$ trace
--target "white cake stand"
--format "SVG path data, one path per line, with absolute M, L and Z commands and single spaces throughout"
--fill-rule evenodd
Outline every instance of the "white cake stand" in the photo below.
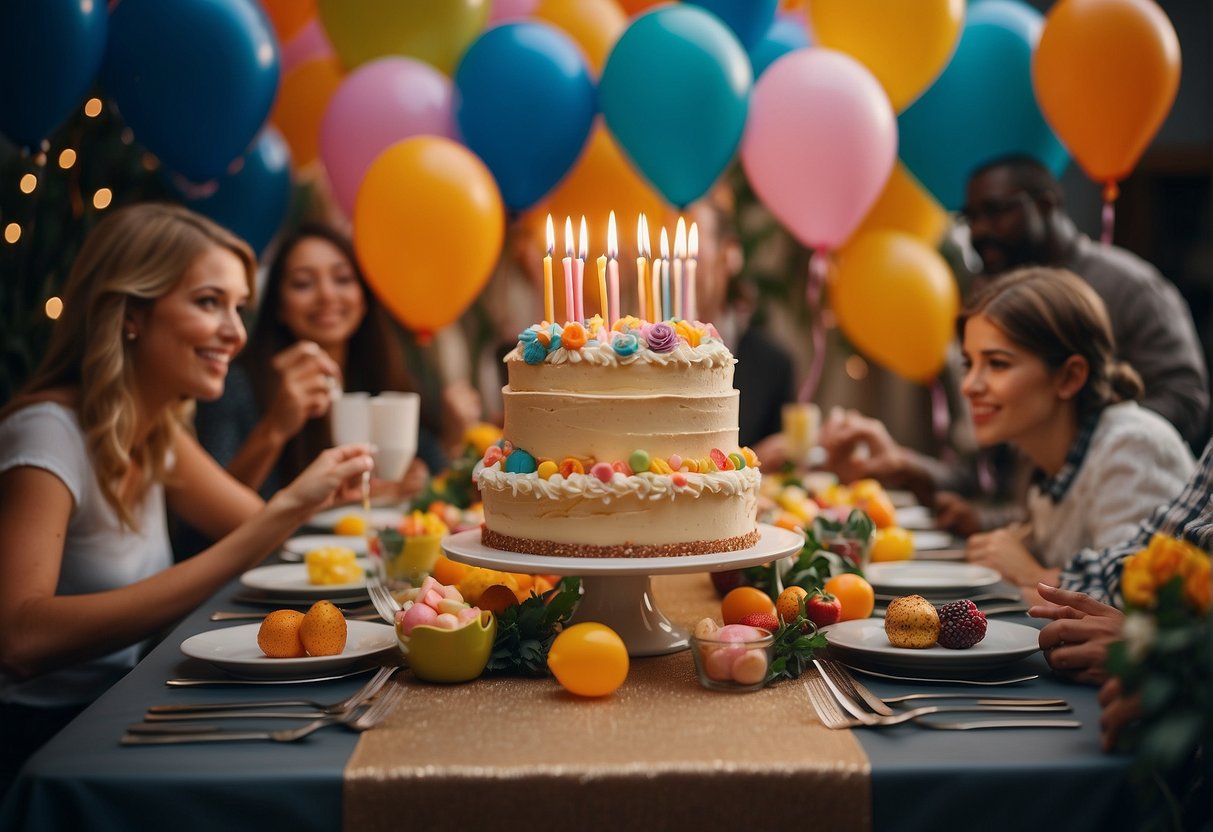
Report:
M 658 608 L 651 593 L 651 576 L 736 569 L 768 562 L 798 552 L 803 545 L 803 538 L 797 533 L 766 524 L 759 524 L 760 540 L 755 546 L 743 550 L 699 555 L 644 558 L 581 558 L 548 556 L 499 550 L 483 545 L 479 528 L 454 534 L 442 540 L 442 548 L 456 561 L 506 571 L 536 574 L 578 575 L 582 578 L 583 593 L 572 621 L 597 621 L 610 627 L 623 639 L 631 656 L 663 655 L 686 649 L 689 645 L 687 633 L 670 622 Z

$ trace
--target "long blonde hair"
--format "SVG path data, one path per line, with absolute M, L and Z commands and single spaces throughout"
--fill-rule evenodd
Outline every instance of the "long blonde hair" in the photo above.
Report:
M 22 392 L 0 417 L 27 404 L 41 392 L 64 386 L 78 391 L 74 405 L 103 496 L 127 527 L 138 528 L 133 510 L 151 482 L 165 480 L 168 452 L 192 402 L 179 402 L 158 416 L 145 441 L 135 445 L 136 415 L 131 364 L 123 335 L 128 311 L 147 306 L 174 290 L 198 256 L 217 246 L 233 252 L 243 264 L 251 294 L 255 281 L 255 257 L 247 244 L 210 220 L 175 204 L 141 203 L 119 209 L 100 221 L 87 237 L 73 265 L 63 293 L 63 314 L 55 325 L 47 353 Z M 140 475 L 124 502 L 121 487 L 133 464 L 140 466 Z

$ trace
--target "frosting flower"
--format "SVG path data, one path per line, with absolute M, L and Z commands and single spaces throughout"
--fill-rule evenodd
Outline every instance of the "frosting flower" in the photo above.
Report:
M 591 333 L 604 326 L 605 322 L 600 314 L 595 314 L 585 321 L 585 327 L 587 331 Z
M 639 318 L 629 315 L 620 318 L 616 321 L 612 328 L 615 332 L 625 332 L 632 329 L 640 329 L 643 322 Z
M 613 339 L 612 346 L 616 354 L 622 357 L 630 356 L 636 353 L 640 346 L 640 341 L 635 334 L 631 332 L 617 333 Z
M 647 331 L 646 338 L 648 348 L 654 352 L 663 353 L 672 351 L 680 342 L 673 326 L 663 322 L 655 324 Z
M 674 328 L 679 337 L 686 341 L 689 346 L 693 348 L 700 346 L 702 334 L 700 330 L 687 322 L 679 320 L 674 326 Z
M 523 355 L 524 361 L 528 364 L 536 364 L 543 363 L 547 355 L 547 350 L 544 345 L 537 340 L 532 340 L 525 343 L 523 350 Z
M 580 322 L 573 322 L 566 325 L 560 337 L 560 342 L 566 350 L 578 351 L 586 344 L 587 338 L 586 328 Z
M 538 333 L 536 328 L 532 327 L 522 331 L 518 336 L 519 343 L 525 345 L 534 341 L 537 337 Z

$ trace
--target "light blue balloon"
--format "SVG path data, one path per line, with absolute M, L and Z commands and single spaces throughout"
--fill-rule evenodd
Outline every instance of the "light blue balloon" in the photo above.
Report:
M 214 191 L 205 196 L 193 197 L 183 193 L 185 206 L 216 221 L 243 239 L 259 254 L 264 251 L 277 232 L 287 213 L 291 197 L 291 158 L 288 145 L 276 128 L 266 126 L 243 158 L 238 171 L 219 180 Z
M 765 34 L 749 52 L 755 80 L 759 77 L 771 63 L 789 52 L 808 47 L 812 44 L 804 26 L 786 17 L 777 17 Z
M 714 15 L 689 5 L 662 6 L 636 18 L 616 43 L 603 70 L 599 88 L 599 105 L 608 127 L 637 169 L 674 205 L 684 206 L 706 193 L 732 159 L 744 129 L 753 77 L 749 59 L 732 32 Z
M 979 0 L 968 7 L 964 29 L 953 58 L 933 85 L 899 117 L 900 157 L 909 169 L 946 209 L 957 210 L 964 204 L 967 182 L 972 172 L 983 164 L 1005 155 L 1022 154 L 1035 158 L 1059 177 L 1068 164 L 1070 157 L 1045 120 L 1036 101 L 1031 79 L 1031 63 L 1044 21 L 1039 12 L 1016 0 Z
M 531 21 L 499 25 L 483 33 L 465 53 L 454 75 L 454 116 L 465 145 L 483 160 L 495 177 L 506 205 L 514 211 L 529 208 L 547 194 L 573 166 L 586 141 L 596 112 L 595 89 L 584 54 L 569 36 L 548 24 Z
M 751 50 L 760 42 L 769 29 L 775 17 L 779 4 L 779 0 L 685 0 L 686 3 L 704 8 L 719 17 L 732 31 L 745 49 Z

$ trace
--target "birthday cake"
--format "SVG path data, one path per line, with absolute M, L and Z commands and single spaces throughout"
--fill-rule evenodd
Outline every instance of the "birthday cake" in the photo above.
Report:
M 509 380 L 504 390 L 504 426 L 502 443 L 489 447 L 476 471 L 484 509 L 483 544 L 498 549 L 543 555 L 581 557 L 653 557 L 692 555 L 746 549 L 757 543 L 756 508 L 761 475 L 753 451 L 738 446 L 738 393 L 732 385 L 735 360 L 710 324 L 670 321 L 652 324 L 626 316 L 608 330 L 597 316 L 583 323 L 534 325 L 521 333 L 518 345 L 505 358 Z

